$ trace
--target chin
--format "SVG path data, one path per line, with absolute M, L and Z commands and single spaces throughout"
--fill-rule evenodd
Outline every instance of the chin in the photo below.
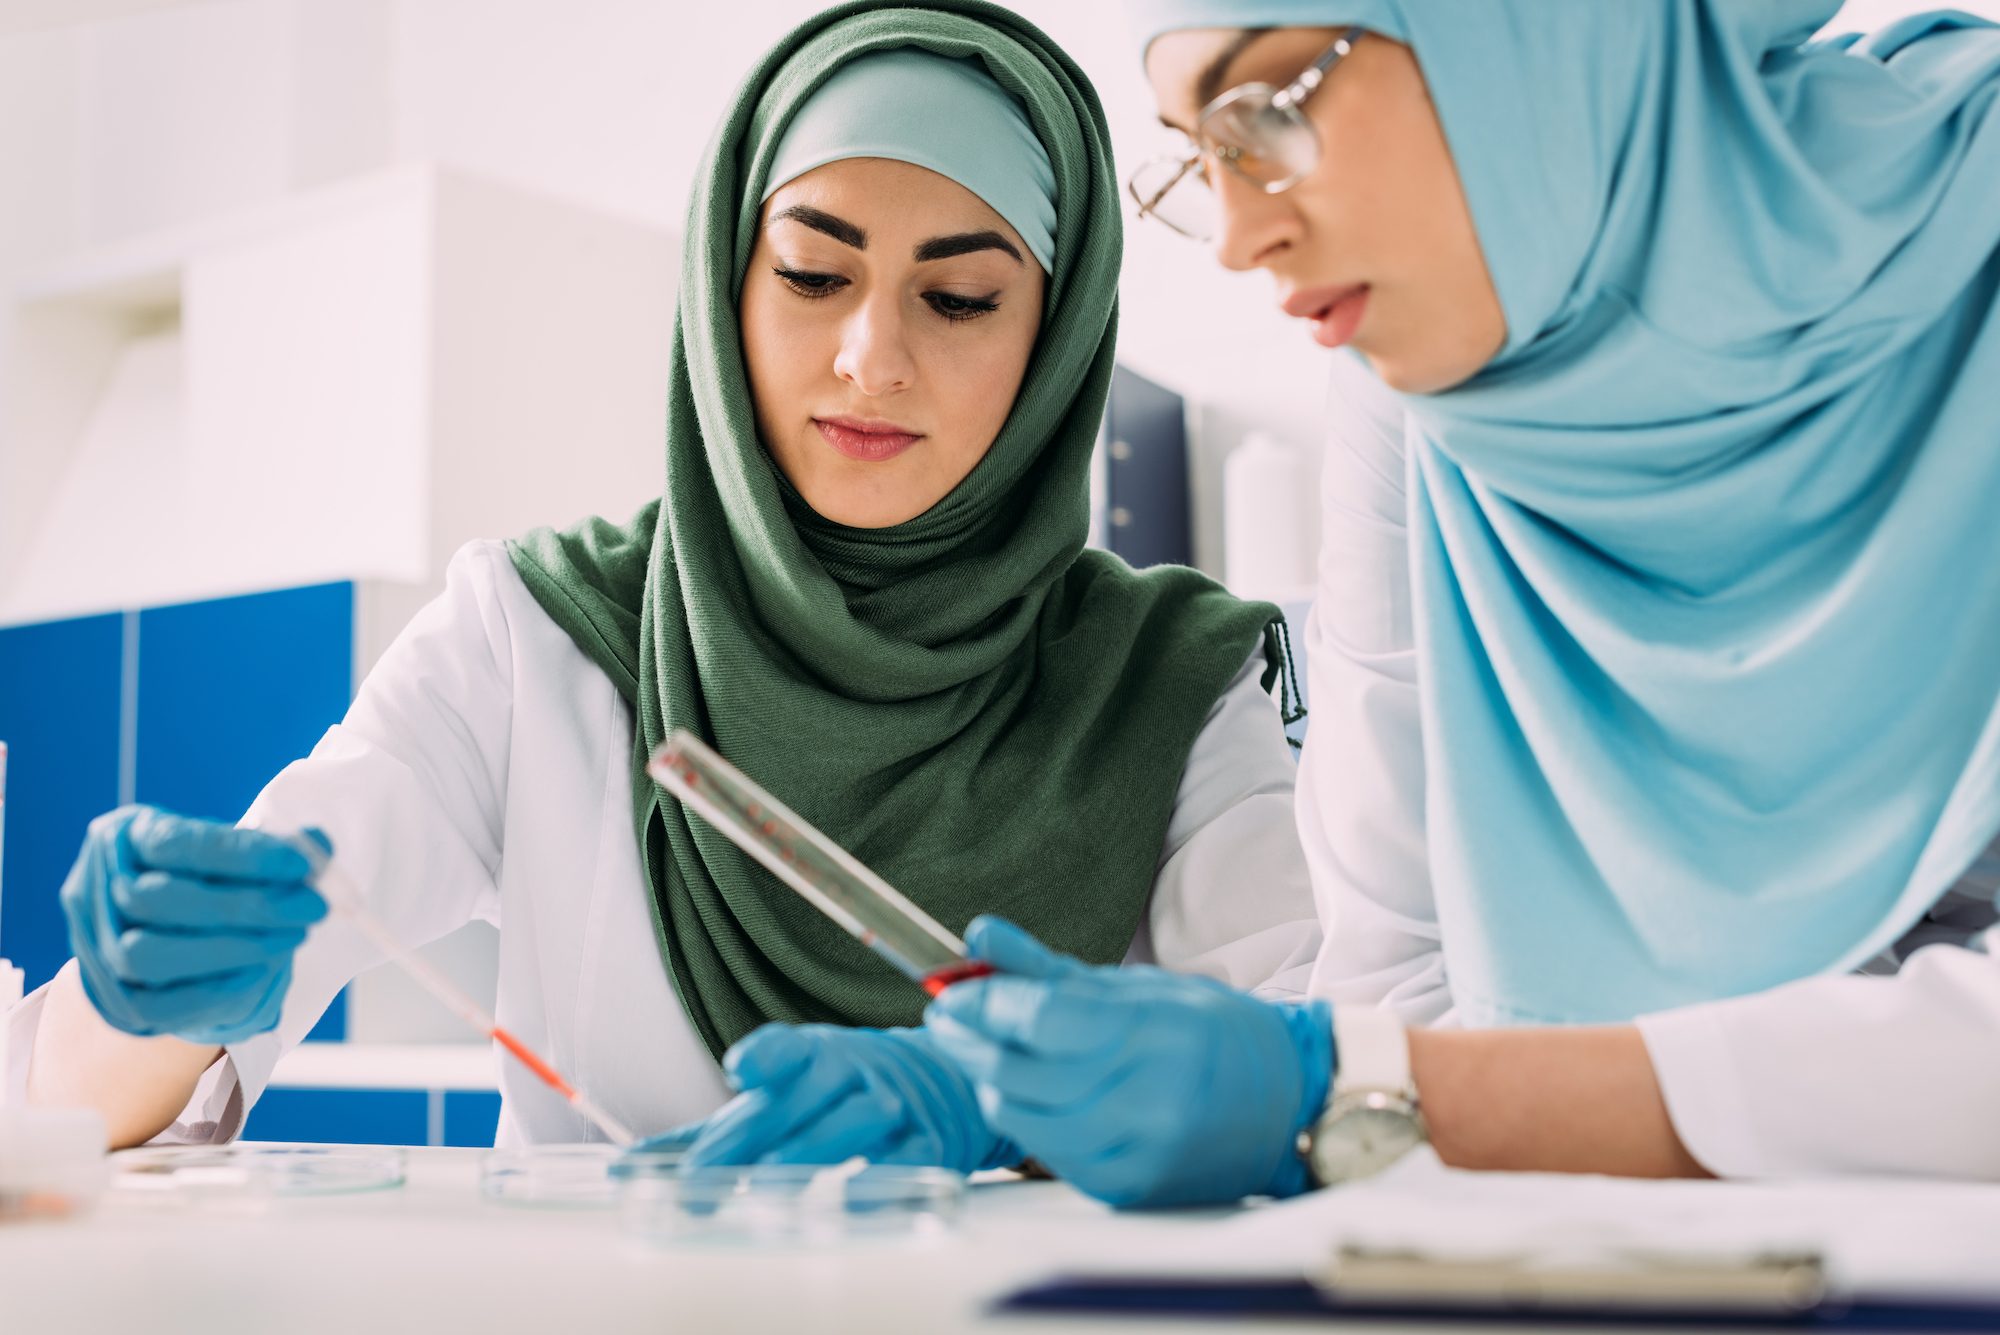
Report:
M 1391 389 L 1407 394 L 1429 394 L 1444 386 L 1437 383 L 1436 376 L 1425 368 L 1414 367 L 1405 362 L 1363 351 L 1361 354 L 1380 381 Z
M 850 495 L 818 496 L 808 494 L 804 497 L 815 512 L 830 522 L 854 529 L 882 529 L 906 522 L 923 513 L 928 506 L 912 509 L 905 503 L 893 503 L 876 498 L 858 499 Z
M 1444 392 L 1470 380 L 1491 359 L 1484 359 L 1469 365 L 1446 365 L 1385 355 L 1357 346 L 1356 348 L 1382 383 L 1400 393 L 1412 395 L 1431 395 Z

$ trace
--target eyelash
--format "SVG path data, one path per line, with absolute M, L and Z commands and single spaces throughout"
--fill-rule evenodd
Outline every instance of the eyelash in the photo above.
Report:
M 999 303 L 991 298 L 975 298 L 946 293 L 929 293 L 923 298 L 941 318 L 953 322 L 969 321 L 999 310 Z M 833 275 L 800 271 L 777 267 L 772 272 L 796 294 L 811 301 L 831 296 L 847 284 L 846 280 Z

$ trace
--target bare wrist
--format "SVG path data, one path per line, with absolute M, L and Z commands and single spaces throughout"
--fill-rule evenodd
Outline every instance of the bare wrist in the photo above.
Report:
M 1412 1071 L 1435 1150 L 1445 1163 L 1467 1169 L 1600 1173 L 1640 1177 L 1708 1177 L 1675 1133 L 1643 1042 L 1635 1028 L 1615 1027 L 1473 1031 L 1413 1030 L 1410 1035 Z

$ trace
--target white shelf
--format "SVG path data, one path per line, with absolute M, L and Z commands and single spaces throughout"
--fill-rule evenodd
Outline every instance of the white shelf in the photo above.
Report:
M 410 594 L 360 629 L 356 661 L 365 667 L 440 584 L 445 563 L 463 541 L 636 509 L 660 487 L 658 430 L 668 371 L 678 242 L 669 234 L 468 174 L 413 163 L 220 217 L 75 254 L 14 290 L 17 324 L 6 378 L 14 401 L 0 405 L 0 625 L 22 624 L 328 582 L 374 583 Z
M 201 223 L 140 236 L 73 255 L 29 278 L 17 287 L 14 297 L 23 304 L 59 302 L 138 311 L 179 305 L 183 272 L 191 262 L 263 240 L 306 231 L 348 213 L 369 210 L 424 191 L 432 174 L 429 168 L 407 166 L 327 186 Z
M 482 1043 L 424 1044 L 382 1044 L 312 1041 L 299 1046 L 280 1059 L 268 1087 L 279 1088 L 497 1091 L 497 1056 L 491 1047 Z

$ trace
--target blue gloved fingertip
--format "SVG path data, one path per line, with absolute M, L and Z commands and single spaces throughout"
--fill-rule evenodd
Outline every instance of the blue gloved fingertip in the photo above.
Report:
M 797 1026 L 774 1022 L 763 1025 L 732 1045 L 724 1056 L 723 1067 L 733 1086 L 739 1090 L 749 1085 L 773 1084 L 794 1073 L 810 1054 L 812 1046 Z
M 332 858 L 333 844 L 329 836 L 318 827 L 305 827 L 285 841 L 307 859 L 314 874 L 320 871 Z
M 700 1133 L 704 1124 L 697 1122 L 683 1125 L 641 1140 L 623 1150 L 613 1161 L 609 1171 L 613 1177 L 622 1178 L 651 1170 L 656 1165 L 664 1170 L 680 1163 Z
M 981 915 L 968 926 L 966 938 L 969 953 L 974 958 L 993 965 L 1000 972 L 1032 978 L 1053 977 L 1077 966 L 1074 960 L 1050 948 L 1026 930 L 1006 919 L 993 915 Z
M 955 983 L 935 996 L 924 1010 L 926 1021 L 933 1014 L 952 1020 L 962 1021 L 983 1011 L 989 981 L 988 977 L 974 977 Z

